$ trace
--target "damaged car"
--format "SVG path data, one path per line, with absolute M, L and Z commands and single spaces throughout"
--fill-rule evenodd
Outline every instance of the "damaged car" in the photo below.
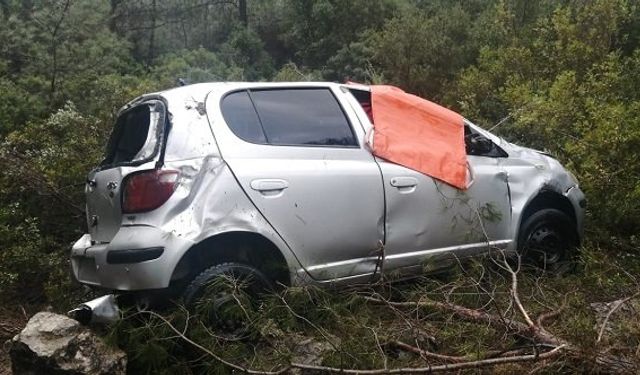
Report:
M 553 269 L 571 260 L 582 238 L 585 198 L 575 177 L 548 154 L 512 144 L 479 127 L 453 111 L 390 86 L 309 82 L 305 83 L 242 83 L 199 83 L 141 96 L 124 106 L 119 113 L 102 162 L 88 174 L 85 187 L 88 232 L 71 247 L 72 273 L 80 283 L 116 293 L 128 293 L 144 298 L 180 297 L 188 304 L 196 302 L 213 279 L 228 276 L 250 280 L 250 289 L 263 290 L 278 285 L 368 283 L 384 274 L 406 277 L 449 266 L 453 260 L 496 250 L 517 253 L 539 267 Z

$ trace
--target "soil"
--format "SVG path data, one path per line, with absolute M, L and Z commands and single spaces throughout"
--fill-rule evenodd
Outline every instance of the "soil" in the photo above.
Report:
M 11 368 L 11 364 L 8 351 L 9 347 L 7 341 L 11 340 L 11 338 L 21 331 L 21 330 L 25 325 L 32 309 L 21 306 L 17 306 L 10 308 L 2 306 L 4 307 L 0 307 L 0 375 L 7 375 L 12 374 Z M 37 307 L 33 309 L 37 312 Z

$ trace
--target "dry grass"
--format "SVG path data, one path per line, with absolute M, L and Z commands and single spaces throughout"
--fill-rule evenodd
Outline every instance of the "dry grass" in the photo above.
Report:
M 410 282 L 394 283 L 386 282 L 350 290 L 303 287 L 289 288 L 265 297 L 258 305 L 244 305 L 238 314 L 248 328 L 244 337 L 238 340 L 231 340 L 200 316 L 180 307 L 163 315 L 150 312 L 130 312 L 125 320 L 111 330 L 109 338 L 129 352 L 132 371 L 167 373 L 225 373 L 232 368 L 261 371 L 281 371 L 292 365 L 321 372 L 344 370 L 440 369 L 444 366 L 461 366 L 457 371 L 472 373 L 487 371 L 508 373 L 533 369 L 537 373 L 613 371 L 615 362 L 622 366 L 636 366 L 638 359 L 636 352 L 640 346 L 640 329 L 634 316 L 612 314 L 614 323 L 602 340 L 597 341 L 601 327 L 590 304 L 632 296 L 640 289 L 635 278 L 637 264 L 628 261 L 623 268 L 597 250 L 585 250 L 583 265 L 576 273 L 562 278 L 537 272 L 513 272 L 489 260 L 467 263 L 438 278 L 421 278 Z M 514 296 L 514 279 L 518 290 Z M 464 364 L 476 363 L 478 368 Z M 467 309 L 461 312 L 452 307 Z

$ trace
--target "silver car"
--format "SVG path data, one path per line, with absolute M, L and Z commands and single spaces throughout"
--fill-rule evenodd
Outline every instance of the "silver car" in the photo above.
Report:
M 510 143 L 465 120 L 465 136 L 468 158 L 468 189 L 460 190 L 421 173 L 373 156 L 365 141 L 372 125 L 363 107 L 370 93 L 365 86 L 312 82 L 306 83 L 211 83 L 191 85 L 139 97 L 122 108 L 108 144 L 104 161 L 87 176 L 86 189 L 88 231 L 72 247 L 73 276 L 81 283 L 117 292 L 137 292 L 141 295 L 182 295 L 187 302 L 196 301 L 206 284 L 220 275 L 249 276 L 257 286 L 370 282 L 382 274 L 402 277 L 446 267 L 453 259 L 499 249 L 509 252 L 520 251 L 527 260 L 547 269 L 569 261 L 582 237 L 585 199 L 576 179 L 550 155 Z

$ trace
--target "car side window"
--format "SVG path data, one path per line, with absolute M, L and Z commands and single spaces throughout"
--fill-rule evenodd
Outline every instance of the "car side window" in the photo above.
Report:
M 236 136 L 246 141 L 254 143 L 266 143 L 266 138 L 262 129 L 259 119 L 249 95 L 246 91 L 240 91 L 231 93 L 225 97 L 221 104 L 221 111 L 226 122 Z
M 232 131 L 239 137 L 249 142 L 276 145 L 307 146 L 357 147 L 358 143 L 350 125 L 339 103 L 328 88 L 305 88 L 295 89 L 274 89 L 254 90 L 232 93 L 224 98 L 222 104 L 222 112 Z M 235 114 L 241 109 L 245 115 Z M 252 128 L 251 134 L 247 132 L 246 127 Z M 250 104 L 253 108 L 253 113 L 249 109 Z

